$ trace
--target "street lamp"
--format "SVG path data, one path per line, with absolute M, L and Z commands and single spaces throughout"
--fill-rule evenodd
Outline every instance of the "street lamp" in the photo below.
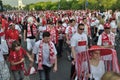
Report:
M 85 10 L 87 8 L 88 4 L 88 0 L 85 0 Z
M 58 0 L 58 11 L 60 8 L 60 0 Z

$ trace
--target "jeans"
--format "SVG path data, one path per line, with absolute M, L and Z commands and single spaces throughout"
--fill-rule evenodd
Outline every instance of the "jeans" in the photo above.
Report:
M 24 78 L 24 72 L 20 70 L 16 71 L 12 71 L 14 78 L 14 80 L 23 80 Z
M 43 70 L 39 70 L 40 80 L 50 80 L 50 75 L 51 67 L 49 67 L 45 65 L 43 65 Z

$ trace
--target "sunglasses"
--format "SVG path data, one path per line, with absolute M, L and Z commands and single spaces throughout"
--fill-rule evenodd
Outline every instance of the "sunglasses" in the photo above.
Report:
M 104 28 L 107 29 L 111 29 L 109 28 Z
M 84 28 L 79 28 L 79 30 L 84 30 Z

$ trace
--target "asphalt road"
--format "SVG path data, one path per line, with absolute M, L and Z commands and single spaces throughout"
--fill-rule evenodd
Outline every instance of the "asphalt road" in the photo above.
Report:
M 50 80 L 70 80 L 70 71 L 71 63 L 67 58 L 66 49 L 63 48 L 63 50 L 62 57 L 59 57 L 58 60 L 58 71 L 57 72 L 53 72 L 52 69 L 50 75 Z M 39 74 L 37 73 L 38 74 L 31 75 L 26 77 L 25 75 L 25 79 L 23 80 L 39 80 Z M 29 63 L 28 58 L 26 58 L 25 63 L 26 67 L 28 68 L 29 67 Z M 26 44 L 24 43 L 22 43 L 23 47 L 26 48 Z M 12 74 L 11 72 L 11 80 L 14 80 Z

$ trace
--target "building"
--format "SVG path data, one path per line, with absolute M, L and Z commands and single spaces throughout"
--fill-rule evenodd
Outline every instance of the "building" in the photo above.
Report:
M 25 6 L 22 1 L 23 0 L 18 0 L 18 9 L 20 10 L 24 8 L 22 7 L 26 7 Z

